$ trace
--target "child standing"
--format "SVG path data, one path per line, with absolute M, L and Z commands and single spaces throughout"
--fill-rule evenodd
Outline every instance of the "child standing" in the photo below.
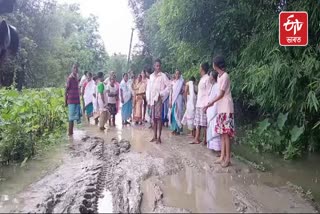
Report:
M 97 95 L 99 114 L 100 112 L 99 121 L 99 126 L 100 130 L 105 130 L 105 125 L 109 118 L 110 112 L 109 114 L 108 105 L 108 99 L 106 91 L 107 91 L 105 86 L 103 82 L 103 73 L 101 72 L 99 72 L 97 76 L 98 76 L 97 82 Z
M 114 76 L 111 76 L 109 80 L 109 82 L 107 86 L 108 104 L 108 108 L 110 112 L 111 116 L 111 117 L 109 120 L 109 125 L 111 126 L 115 126 L 115 119 L 117 112 L 117 99 L 119 96 L 118 92 L 119 90 L 115 84 L 116 81 L 115 80 Z
M 216 133 L 220 134 L 221 140 L 221 157 L 215 161 L 216 164 L 220 164 L 224 167 L 228 167 L 230 164 L 231 153 L 230 144 L 230 138 L 234 137 L 235 130 L 234 125 L 234 108 L 233 101 L 231 93 L 231 85 L 229 76 L 226 70 L 225 60 L 223 56 L 218 56 L 213 59 L 213 69 L 218 72 L 218 79 L 219 93 L 217 97 L 210 102 L 208 104 L 205 108 L 205 111 L 210 107 L 217 103 L 218 113 L 215 129 Z

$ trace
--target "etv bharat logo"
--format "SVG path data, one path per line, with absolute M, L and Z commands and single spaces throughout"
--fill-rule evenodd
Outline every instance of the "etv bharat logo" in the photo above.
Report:
M 308 43 L 308 16 L 307 12 L 292 12 L 284 11 L 286 12 L 281 12 L 279 15 L 279 44 L 282 46 L 306 46 Z

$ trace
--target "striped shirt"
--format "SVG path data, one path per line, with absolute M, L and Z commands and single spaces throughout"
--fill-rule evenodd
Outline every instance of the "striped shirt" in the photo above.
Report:
M 69 77 L 67 81 L 67 85 L 66 89 L 67 93 L 67 103 L 70 104 L 80 104 L 79 86 L 78 80 L 77 79 L 73 77 Z

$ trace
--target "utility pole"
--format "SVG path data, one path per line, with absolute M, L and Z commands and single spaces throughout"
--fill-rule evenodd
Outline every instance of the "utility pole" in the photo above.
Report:
M 129 50 L 128 58 L 127 65 L 127 72 L 129 69 L 129 65 L 131 54 L 132 43 L 133 37 L 134 28 L 132 28 L 131 36 Z

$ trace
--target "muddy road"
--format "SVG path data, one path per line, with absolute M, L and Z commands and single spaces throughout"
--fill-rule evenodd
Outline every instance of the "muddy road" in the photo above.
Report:
M 27 187 L 15 197 L 16 203 L 0 207 L 3 212 L 25 212 L 74 213 L 101 213 L 154 212 L 158 213 L 179 212 L 239 212 L 243 213 L 262 212 L 316 213 L 316 210 L 312 203 L 305 198 L 302 193 L 286 183 L 286 181 L 269 173 L 258 172 L 242 163 L 233 160 L 231 167 L 224 169 L 212 163 L 216 157 L 203 146 L 188 144 L 191 139 L 185 136 L 171 136 L 168 131 L 164 131 L 162 145 L 148 143 L 152 136 L 151 130 L 143 127 L 123 127 L 111 128 L 103 133 L 98 131 L 96 127 L 90 126 L 76 131 L 74 138 L 70 142 L 70 147 L 65 152 L 61 165 Z

